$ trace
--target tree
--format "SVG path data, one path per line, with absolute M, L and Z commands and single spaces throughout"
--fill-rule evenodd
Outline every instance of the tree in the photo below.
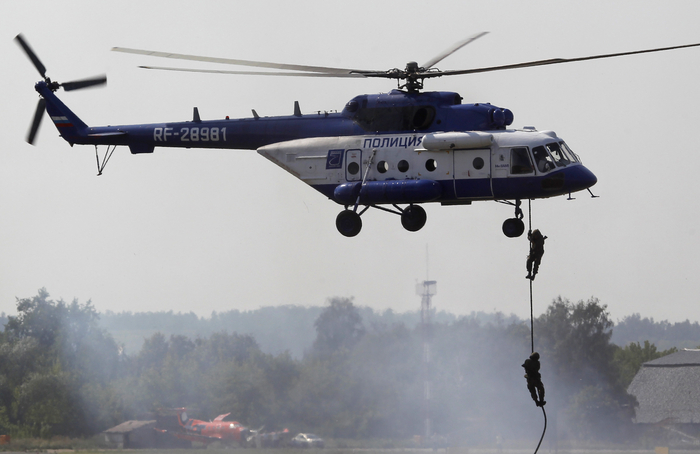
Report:
M 575 304 L 558 296 L 549 306 L 546 313 L 536 319 L 534 325 L 536 345 L 541 345 L 543 361 L 547 361 L 549 369 L 554 371 L 560 378 L 569 382 L 580 383 L 584 386 L 593 385 L 601 381 L 610 382 L 614 377 L 614 369 L 610 367 L 615 348 L 610 342 L 613 324 L 607 311 L 607 306 L 601 305 L 597 299 L 593 298 L 586 302 L 580 301 Z
M 620 435 L 631 422 L 636 404 L 636 399 L 628 394 L 618 379 L 614 356 L 617 347 L 610 342 L 614 323 L 609 318 L 606 305 L 601 305 L 598 299 L 592 298 L 585 302 L 572 303 L 559 297 L 548 307 L 547 312 L 535 320 L 535 334 L 542 358 L 543 377 L 548 394 L 553 397 L 546 400 L 564 412 L 579 431 L 576 435 L 583 437 L 601 438 Z M 599 430 L 602 412 L 611 415 L 603 431 Z
M 352 299 L 344 298 L 333 298 L 329 302 L 327 307 L 323 310 L 314 324 L 316 329 L 317 335 L 312 348 L 315 353 L 322 356 L 328 356 L 342 349 L 350 350 L 362 337 L 365 333 L 365 329 L 362 323 L 362 319 L 357 308 L 353 304 Z
M 620 386 L 626 389 L 631 383 L 643 363 L 659 358 L 678 351 L 675 347 L 662 351 L 658 351 L 655 345 L 645 339 L 643 348 L 639 342 L 633 342 L 623 348 L 617 347 L 614 353 L 614 361 L 618 369 L 619 379 Z
M 44 288 L 34 297 L 17 300 L 17 316 L 9 316 L 0 347 L 1 363 L 13 366 L 0 368 L 0 404 L 4 406 L 3 412 L 8 421 L 21 431 L 43 436 L 58 434 L 75 436 L 90 434 L 108 427 L 115 422 L 109 415 L 115 414 L 111 408 L 101 407 L 95 412 L 96 405 L 88 399 L 87 387 L 98 387 L 108 388 L 120 369 L 120 359 L 118 347 L 110 335 L 97 326 L 98 316 L 90 301 L 82 305 L 76 300 L 69 304 L 62 301 L 52 301 Z

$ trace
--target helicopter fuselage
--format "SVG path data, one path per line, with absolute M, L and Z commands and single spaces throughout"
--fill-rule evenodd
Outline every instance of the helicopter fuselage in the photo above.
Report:
M 72 144 L 125 145 L 133 154 L 150 153 L 157 147 L 237 149 L 253 149 L 337 203 L 346 207 L 336 221 L 338 229 L 344 236 L 355 236 L 361 228 L 360 216 L 369 206 L 400 214 L 405 229 L 417 231 L 425 224 L 425 212 L 418 204 L 436 202 L 447 205 L 469 204 L 478 200 L 516 200 L 516 217 L 504 223 L 503 232 L 510 237 L 522 235 L 520 200 L 552 197 L 587 189 L 596 183 L 596 177 L 581 164 L 580 160 L 554 132 L 505 129 L 514 120 L 511 111 L 488 104 L 462 104 L 459 94 L 448 92 L 413 93 L 396 90 L 386 94 L 357 96 L 347 103 L 342 112 L 302 115 L 297 105 L 293 116 L 261 117 L 254 112 L 253 118 L 212 120 L 202 121 L 196 108 L 192 121 L 134 125 L 89 127 L 57 98 L 48 84 L 42 80 L 34 86 L 46 103 L 46 110 L 64 139 Z M 381 206 L 392 205 L 397 211 Z M 402 210 L 398 204 L 409 204 Z M 358 205 L 366 207 L 358 213 Z
M 255 149 L 270 144 L 311 137 L 353 136 L 370 134 L 427 133 L 438 131 L 458 131 L 503 129 L 512 122 L 513 116 L 510 111 L 487 103 L 461 104 L 462 99 L 457 93 L 449 92 L 408 93 L 396 89 L 389 93 L 358 96 L 349 101 L 341 112 L 318 112 L 311 114 L 304 114 L 297 108 L 294 115 L 285 116 L 261 117 L 255 113 L 253 117 L 240 119 L 200 120 L 196 114 L 192 121 L 149 124 L 89 127 L 73 114 L 55 95 L 44 81 L 36 83 L 35 88 L 44 99 L 51 100 L 47 105 L 47 111 L 65 140 L 73 144 L 85 144 L 126 145 L 135 154 L 153 152 L 155 147 Z
M 310 138 L 269 145 L 258 149 L 259 153 L 336 202 L 343 205 L 371 205 L 439 202 L 443 204 L 467 204 L 479 200 L 537 199 L 567 194 L 589 188 L 597 182 L 593 173 L 582 165 L 577 155 L 552 131 L 540 132 L 531 129 L 470 132 L 431 133 L 426 135 L 410 134 Z

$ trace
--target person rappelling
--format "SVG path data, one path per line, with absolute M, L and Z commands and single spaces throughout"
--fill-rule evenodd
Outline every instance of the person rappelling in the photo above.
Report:
M 534 280 L 539 268 L 540 263 L 544 252 L 544 243 L 547 237 L 542 235 L 538 228 L 533 231 L 528 231 L 528 239 L 530 242 L 530 251 L 527 259 L 526 266 L 528 272 L 527 279 Z
M 540 358 L 539 353 L 535 352 L 530 355 L 530 356 L 522 365 L 526 372 L 525 377 L 527 381 L 527 386 L 532 398 L 538 407 L 543 407 L 547 402 L 544 400 L 545 392 L 544 386 L 541 380 L 541 374 L 539 373 L 540 367 L 539 357 Z

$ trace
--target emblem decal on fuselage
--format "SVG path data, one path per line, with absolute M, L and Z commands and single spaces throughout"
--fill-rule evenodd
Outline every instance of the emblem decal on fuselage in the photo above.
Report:
M 328 151 L 326 169 L 338 169 L 342 168 L 343 155 L 344 149 L 333 149 Z

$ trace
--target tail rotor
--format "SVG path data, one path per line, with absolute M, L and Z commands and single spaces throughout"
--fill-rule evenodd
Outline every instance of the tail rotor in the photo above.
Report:
M 61 88 L 67 91 L 71 91 L 106 84 L 107 79 L 105 75 L 98 76 L 91 78 L 61 83 L 53 81 L 46 75 L 46 68 L 23 36 L 19 33 L 15 38 L 18 44 L 24 51 L 27 56 L 31 61 L 43 79 L 49 89 L 54 92 Z M 38 102 L 35 114 L 26 139 L 29 144 L 33 144 L 46 108 L 46 100 L 42 97 Z
M 44 98 L 40 98 L 38 102 L 35 114 L 29 131 L 26 138 L 27 143 L 33 144 L 40 125 L 46 109 L 46 101 Z

